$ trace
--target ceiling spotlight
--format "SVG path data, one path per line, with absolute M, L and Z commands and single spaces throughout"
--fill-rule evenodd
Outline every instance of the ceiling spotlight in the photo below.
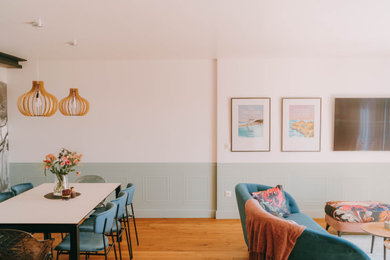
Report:
M 73 46 L 77 46 L 78 44 L 77 40 L 75 39 L 69 42 L 67 42 L 68 45 Z
M 31 23 L 33 27 L 39 27 L 39 28 L 43 27 L 42 21 L 41 18 L 37 18 L 39 19 L 36 21 L 34 21 Z

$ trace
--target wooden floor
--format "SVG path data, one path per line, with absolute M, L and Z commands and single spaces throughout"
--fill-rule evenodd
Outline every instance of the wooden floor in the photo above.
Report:
M 134 254 L 134 260 L 143 259 L 170 259 L 174 260 L 183 259 L 224 259 L 239 260 L 248 259 L 248 252 L 244 241 L 240 222 L 238 219 L 230 220 L 202 219 L 137 219 L 137 227 L 140 241 L 140 245 L 136 246 L 134 230 L 131 231 Z M 121 245 L 123 250 L 121 250 L 123 259 L 129 259 L 129 256 L 126 245 L 126 240 L 124 239 Z M 89 260 L 104 259 L 104 256 L 91 256 Z M 320 225 L 325 226 L 325 219 L 315 219 Z M 59 243 L 60 237 L 55 235 L 55 244 Z M 115 259 L 113 251 L 108 258 L 111 260 Z M 68 255 L 61 255 L 59 259 L 68 259 Z

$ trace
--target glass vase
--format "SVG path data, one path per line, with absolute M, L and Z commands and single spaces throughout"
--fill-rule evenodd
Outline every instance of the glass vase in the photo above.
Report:
M 62 190 L 67 189 L 69 189 L 68 176 L 66 175 L 56 174 L 56 179 L 55 177 L 54 184 L 53 195 L 58 196 L 62 196 Z

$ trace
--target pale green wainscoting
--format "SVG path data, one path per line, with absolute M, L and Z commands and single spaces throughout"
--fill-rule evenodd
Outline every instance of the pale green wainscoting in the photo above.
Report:
M 206 218 L 215 217 L 216 205 L 216 163 L 84 163 L 80 169 L 83 175 L 88 174 L 95 174 L 103 177 L 110 182 L 117 182 L 122 183 L 122 187 L 130 182 L 135 183 L 137 187 L 134 197 L 134 204 L 137 217 L 170 217 L 179 218 L 183 217 Z M 50 172 L 46 178 L 43 173 L 43 169 L 40 163 L 10 163 L 10 173 L 11 185 L 23 182 L 31 182 L 36 185 L 46 182 L 53 182 L 54 177 Z M 74 174 L 69 174 L 70 182 L 75 179 Z
M 324 205 L 326 201 L 335 200 L 379 200 L 390 203 L 390 163 L 250 163 L 234 163 L 230 164 L 218 164 L 217 169 L 218 174 L 217 179 L 217 218 L 239 218 L 234 190 L 235 185 L 240 182 L 257 183 L 273 186 L 278 184 L 282 184 L 286 190 L 294 197 L 299 205 L 301 210 L 313 217 L 324 217 Z M 224 196 L 226 191 L 232 191 L 232 197 Z
M 380 200 L 384 202 L 390 202 L 390 163 L 230 163 L 223 164 L 207 163 L 84 163 L 80 169 L 83 174 L 96 174 L 102 176 L 111 182 L 119 182 L 125 185 L 131 181 L 137 185 L 134 201 L 138 217 L 208 217 L 227 218 L 239 218 L 234 190 L 235 185 L 241 182 L 258 183 L 272 186 L 280 184 L 296 199 L 302 211 L 313 217 L 324 217 L 324 202 L 331 200 Z M 47 178 L 43 174 L 43 170 L 39 163 L 10 163 L 10 172 L 11 184 L 23 182 L 31 182 L 35 185 L 45 182 L 53 182 L 53 175 L 49 173 Z M 231 191 L 231 197 L 225 197 L 225 191 Z M 71 176 L 70 181 L 75 179 Z

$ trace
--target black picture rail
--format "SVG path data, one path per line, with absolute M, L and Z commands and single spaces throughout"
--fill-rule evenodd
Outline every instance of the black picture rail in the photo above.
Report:
M 0 67 L 11 68 L 17 68 L 21 69 L 22 67 L 23 66 L 19 64 L 19 62 L 23 62 L 27 60 L 20 58 L 7 54 L 0 52 Z

